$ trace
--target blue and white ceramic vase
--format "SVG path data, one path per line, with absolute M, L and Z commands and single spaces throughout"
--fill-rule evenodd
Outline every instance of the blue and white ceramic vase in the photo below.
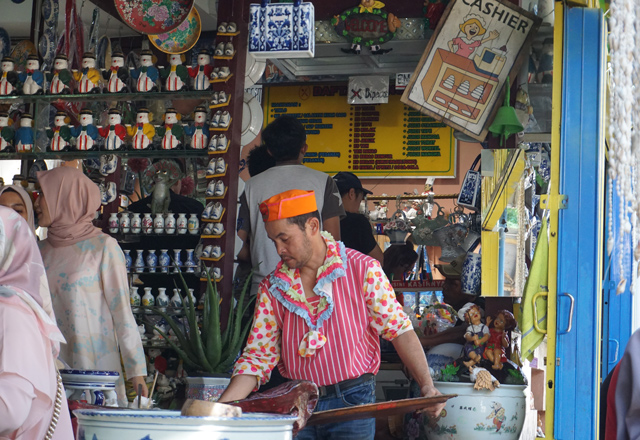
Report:
M 463 264 L 462 269 L 461 281 L 462 287 L 462 292 L 473 295 L 479 295 L 481 292 L 481 254 L 477 253 L 468 253 Z
M 145 287 L 144 290 L 145 292 L 142 298 L 142 306 L 147 308 L 146 310 L 145 308 L 145 313 L 151 313 L 150 307 L 156 306 L 155 305 L 155 299 L 152 293 L 151 294 L 152 288 L 150 287 Z
M 187 258 L 185 262 L 185 266 L 187 267 L 186 273 L 193 273 L 195 272 L 195 268 L 197 265 L 195 261 L 194 260 L 194 249 L 186 249 L 187 254 Z
M 173 249 L 174 255 L 174 266 L 173 273 L 178 273 L 182 270 L 180 268 L 184 265 L 180 259 L 180 257 L 181 249 Z
M 174 287 L 173 291 L 174 293 L 170 301 L 171 307 L 178 309 L 183 309 L 182 308 L 182 298 L 180 295 L 180 289 Z M 175 311 L 179 314 L 179 310 Z
M 138 287 L 135 286 L 130 288 L 130 301 L 132 308 L 132 312 L 136 313 L 137 312 L 139 311 L 139 307 L 141 304 L 141 297 L 138 292 Z
M 158 258 L 155 252 L 155 250 L 149 250 L 147 255 L 146 257 L 146 261 L 148 268 L 148 272 L 152 273 L 156 273 L 156 268 L 158 264 Z
M 125 257 L 125 259 L 126 269 L 128 273 L 129 271 L 130 273 L 133 262 L 132 258 L 130 254 L 130 250 L 126 249 L 124 250 L 123 250 Z
M 168 269 L 171 263 L 171 259 L 168 253 L 168 249 L 161 249 L 161 253 L 158 260 L 159 264 L 162 273 L 168 273 Z
M 145 262 L 143 256 L 143 251 L 142 249 L 138 249 L 136 250 L 137 256 L 135 262 L 135 272 L 138 273 L 143 273 L 144 271 Z
M 169 303 L 169 298 L 166 293 L 166 288 L 162 287 L 158 287 L 158 295 L 156 299 L 156 303 L 160 310 L 165 311 Z
M 188 231 L 190 234 L 195 235 L 199 234 L 199 220 L 196 214 L 191 214 L 188 220 L 188 226 L 187 224 Z

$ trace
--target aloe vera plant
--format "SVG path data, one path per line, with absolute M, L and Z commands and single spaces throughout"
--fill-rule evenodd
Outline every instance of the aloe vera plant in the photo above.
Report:
M 244 343 L 252 322 L 250 321 L 242 326 L 241 318 L 248 308 L 252 305 L 252 301 L 245 301 L 252 277 L 250 273 L 244 284 L 235 308 L 229 315 L 226 328 L 222 332 L 220 316 L 220 307 L 222 302 L 217 289 L 217 285 L 207 272 L 207 285 L 202 316 L 202 326 L 200 330 L 197 320 L 196 307 L 191 296 L 187 294 L 183 304 L 183 310 L 187 321 L 186 328 L 184 332 L 171 316 L 157 308 L 154 310 L 167 321 L 177 338 L 177 342 L 170 340 L 166 334 L 156 326 L 153 326 L 178 354 L 189 369 L 199 372 L 206 373 L 225 374 L 229 372 Z M 180 272 L 180 278 L 186 292 L 188 292 L 188 286 Z

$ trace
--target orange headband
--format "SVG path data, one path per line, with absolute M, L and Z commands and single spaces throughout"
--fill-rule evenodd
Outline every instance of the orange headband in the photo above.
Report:
M 264 222 L 266 222 L 295 217 L 301 215 L 317 211 L 316 201 L 314 191 L 294 190 L 289 190 L 276 195 L 260 203 L 259 208 Z

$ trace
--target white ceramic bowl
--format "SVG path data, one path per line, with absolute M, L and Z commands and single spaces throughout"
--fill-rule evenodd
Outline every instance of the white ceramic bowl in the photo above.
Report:
M 236 418 L 200 417 L 182 417 L 179 411 L 119 410 L 74 410 L 78 423 L 77 440 L 138 440 L 142 439 L 161 440 L 243 440 L 248 439 L 271 440 L 291 440 L 293 424 L 297 417 L 271 414 L 248 413 Z
M 498 433 L 500 440 L 518 440 L 523 427 L 526 411 L 526 399 L 524 391 L 527 386 L 521 385 L 502 385 L 493 391 L 473 389 L 472 383 L 434 382 L 436 387 L 442 394 L 458 394 L 458 397 L 449 400 L 443 412 L 437 419 L 429 421 L 425 418 L 425 430 L 430 440 L 451 440 L 455 439 L 466 440 L 471 439 L 476 440 L 495 439 Z

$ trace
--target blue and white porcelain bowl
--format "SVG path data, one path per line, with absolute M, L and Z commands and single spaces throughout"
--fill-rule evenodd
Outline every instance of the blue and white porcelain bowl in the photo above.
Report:
M 82 370 L 62 369 L 60 372 L 64 385 L 71 384 L 77 384 L 81 385 L 94 384 L 101 384 L 115 387 L 115 383 L 119 377 L 119 373 L 114 371 L 88 370 Z

